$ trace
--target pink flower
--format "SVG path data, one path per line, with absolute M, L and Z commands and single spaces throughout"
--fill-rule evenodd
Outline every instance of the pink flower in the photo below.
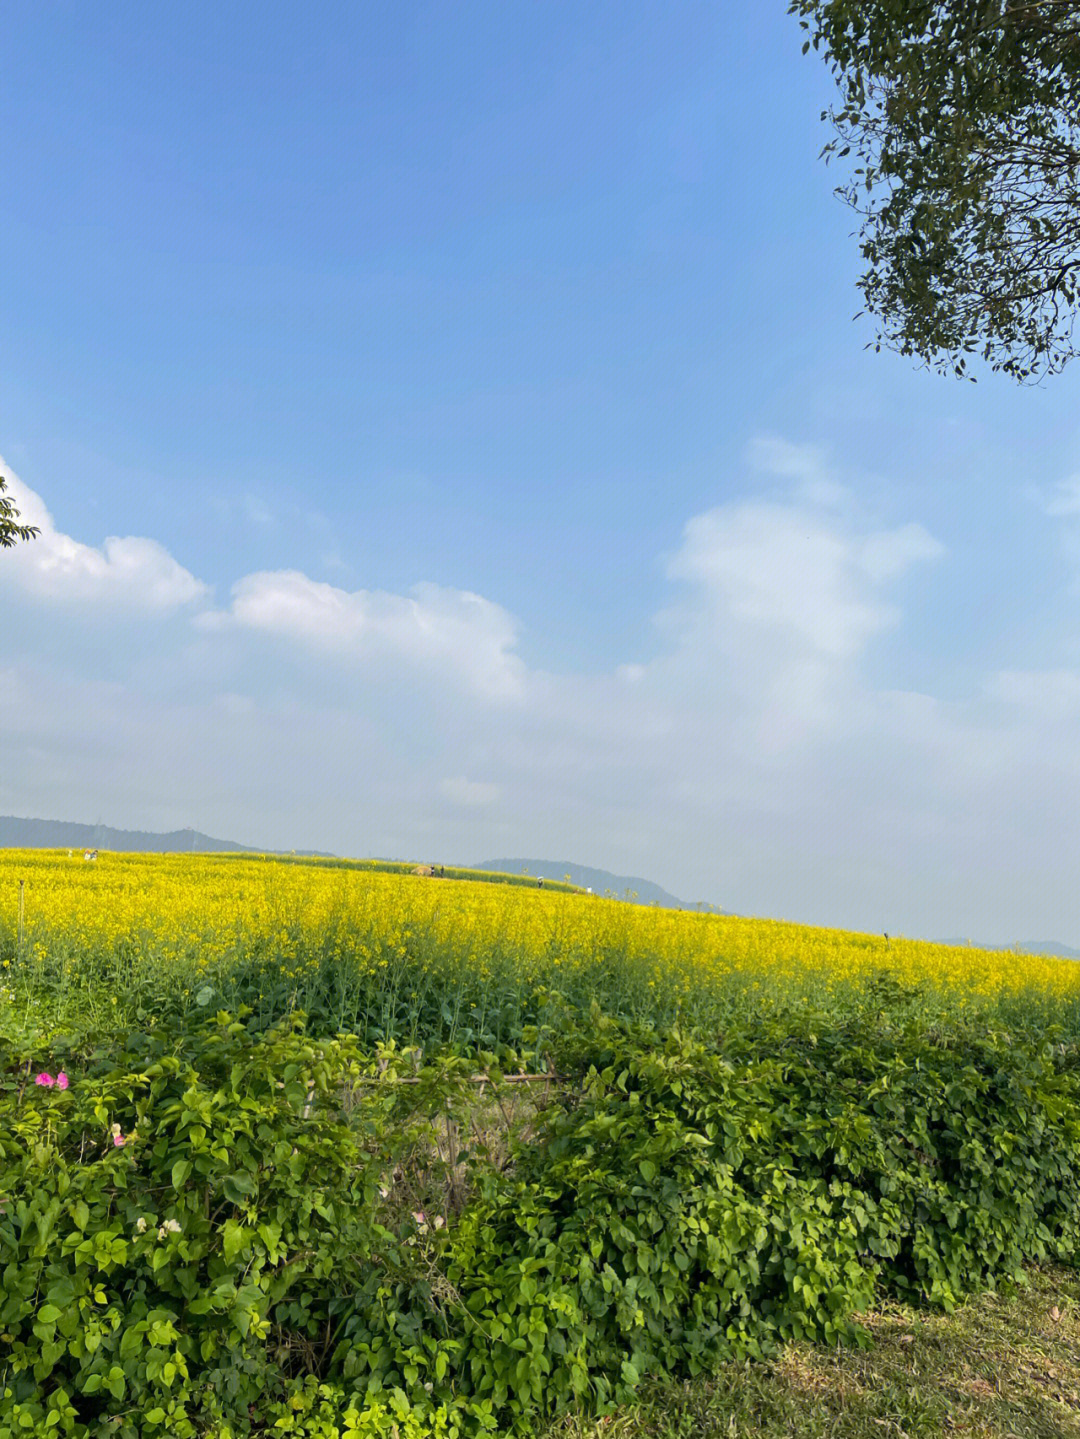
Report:
M 122 1133 L 118 1133 L 113 1136 L 113 1143 L 114 1147 L 123 1147 L 126 1141 L 125 1137 Z
M 69 1084 L 69 1079 L 65 1072 L 61 1071 L 56 1077 L 55 1083 L 57 1088 L 61 1090 L 66 1090 Z
M 55 1082 L 54 1077 L 46 1072 L 41 1072 L 35 1078 L 34 1084 L 45 1087 L 52 1087 Z

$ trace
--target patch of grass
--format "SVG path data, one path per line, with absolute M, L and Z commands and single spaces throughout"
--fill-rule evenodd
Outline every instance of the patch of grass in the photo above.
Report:
M 947 1315 L 893 1303 L 860 1317 L 873 1338 L 865 1351 L 801 1344 L 788 1346 L 774 1362 L 731 1362 L 707 1379 L 653 1387 L 639 1403 L 593 1422 L 567 1418 L 546 1432 L 545 1439 L 805 1439 L 1067 1439 L 1080 1438 L 1080 1273 L 1058 1269 L 1030 1270 L 1028 1287 L 1012 1294 L 984 1293 Z
M 340 869 L 408 876 L 421 872 L 441 878 L 536 888 L 541 877 L 524 871 L 518 874 L 417 861 L 407 861 L 291 855 L 287 856 L 266 856 L 276 862 L 327 870 Z M 565 881 L 544 877 L 538 888 L 563 893 L 584 895 L 587 891 L 578 885 Z M 228 860 L 251 859 L 250 854 L 213 856 Z

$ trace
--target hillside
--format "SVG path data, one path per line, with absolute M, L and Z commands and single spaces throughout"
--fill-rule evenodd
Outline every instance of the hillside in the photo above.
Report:
M 143 852 L 168 853 L 250 853 L 261 852 L 235 842 L 217 839 L 190 828 L 166 833 L 121 830 L 100 824 L 94 825 L 60 821 L 0 816 L 0 848 L 42 849 L 93 848 L 126 853 Z M 316 851 L 296 851 L 310 855 L 323 854 Z
M 571 883 L 600 895 L 608 894 L 616 898 L 630 899 L 635 903 L 684 910 L 700 910 L 713 913 L 724 913 L 716 906 L 706 901 L 690 902 L 677 898 L 656 884 L 640 877 L 621 876 L 602 870 L 572 863 L 518 858 L 489 860 L 469 866 L 474 869 L 514 874 L 520 874 L 523 870 L 534 876 L 559 880 L 569 877 Z

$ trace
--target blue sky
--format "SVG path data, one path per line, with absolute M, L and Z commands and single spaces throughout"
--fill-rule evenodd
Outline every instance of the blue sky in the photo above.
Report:
M 523 853 L 637 873 L 736 911 L 896 932 L 1080 943 L 1076 860 L 1080 701 L 1080 369 L 1030 390 L 985 373 L 971 386 L 865 350 L 873 328 L 860 319 L 853 223 L 818 156 L 832 81 L 780 4 L 401 4 L 397 6 L 24 5 L 7 18 L 0 126 L 5 221 L 0 231 L 0 449 L 12 489 L 43 538 L 0 558 L 0 812 L 154 828 L 192 826 L 246 843 L 463 861 Z

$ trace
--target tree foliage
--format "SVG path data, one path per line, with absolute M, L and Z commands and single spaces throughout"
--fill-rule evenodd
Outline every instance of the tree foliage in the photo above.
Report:
M 37 527 L 17 524 L 20 514 L 11 498 L 5 495 L 6 479 L 0 475 L 0 547 L 11 548 L 20 540 L 28 540 L 37 536 L 39 532 Z
M 963 376 L 973 355 L 1024 382 L 1059 370 L 1078 352 L 1073 338 L 1080 247 L 1080 0 L 789 0 L 807 35 L 805 46 L 823 52 L 839 81 L 840 104 L 822 114 L 836 130 L 823 152 L 828 158 L 853 155 L 857 164 L 839 192 L 861 217 L 860 248 L 868 266 L 858 282 L 868 309 L 880 322 L 877 343 Z

